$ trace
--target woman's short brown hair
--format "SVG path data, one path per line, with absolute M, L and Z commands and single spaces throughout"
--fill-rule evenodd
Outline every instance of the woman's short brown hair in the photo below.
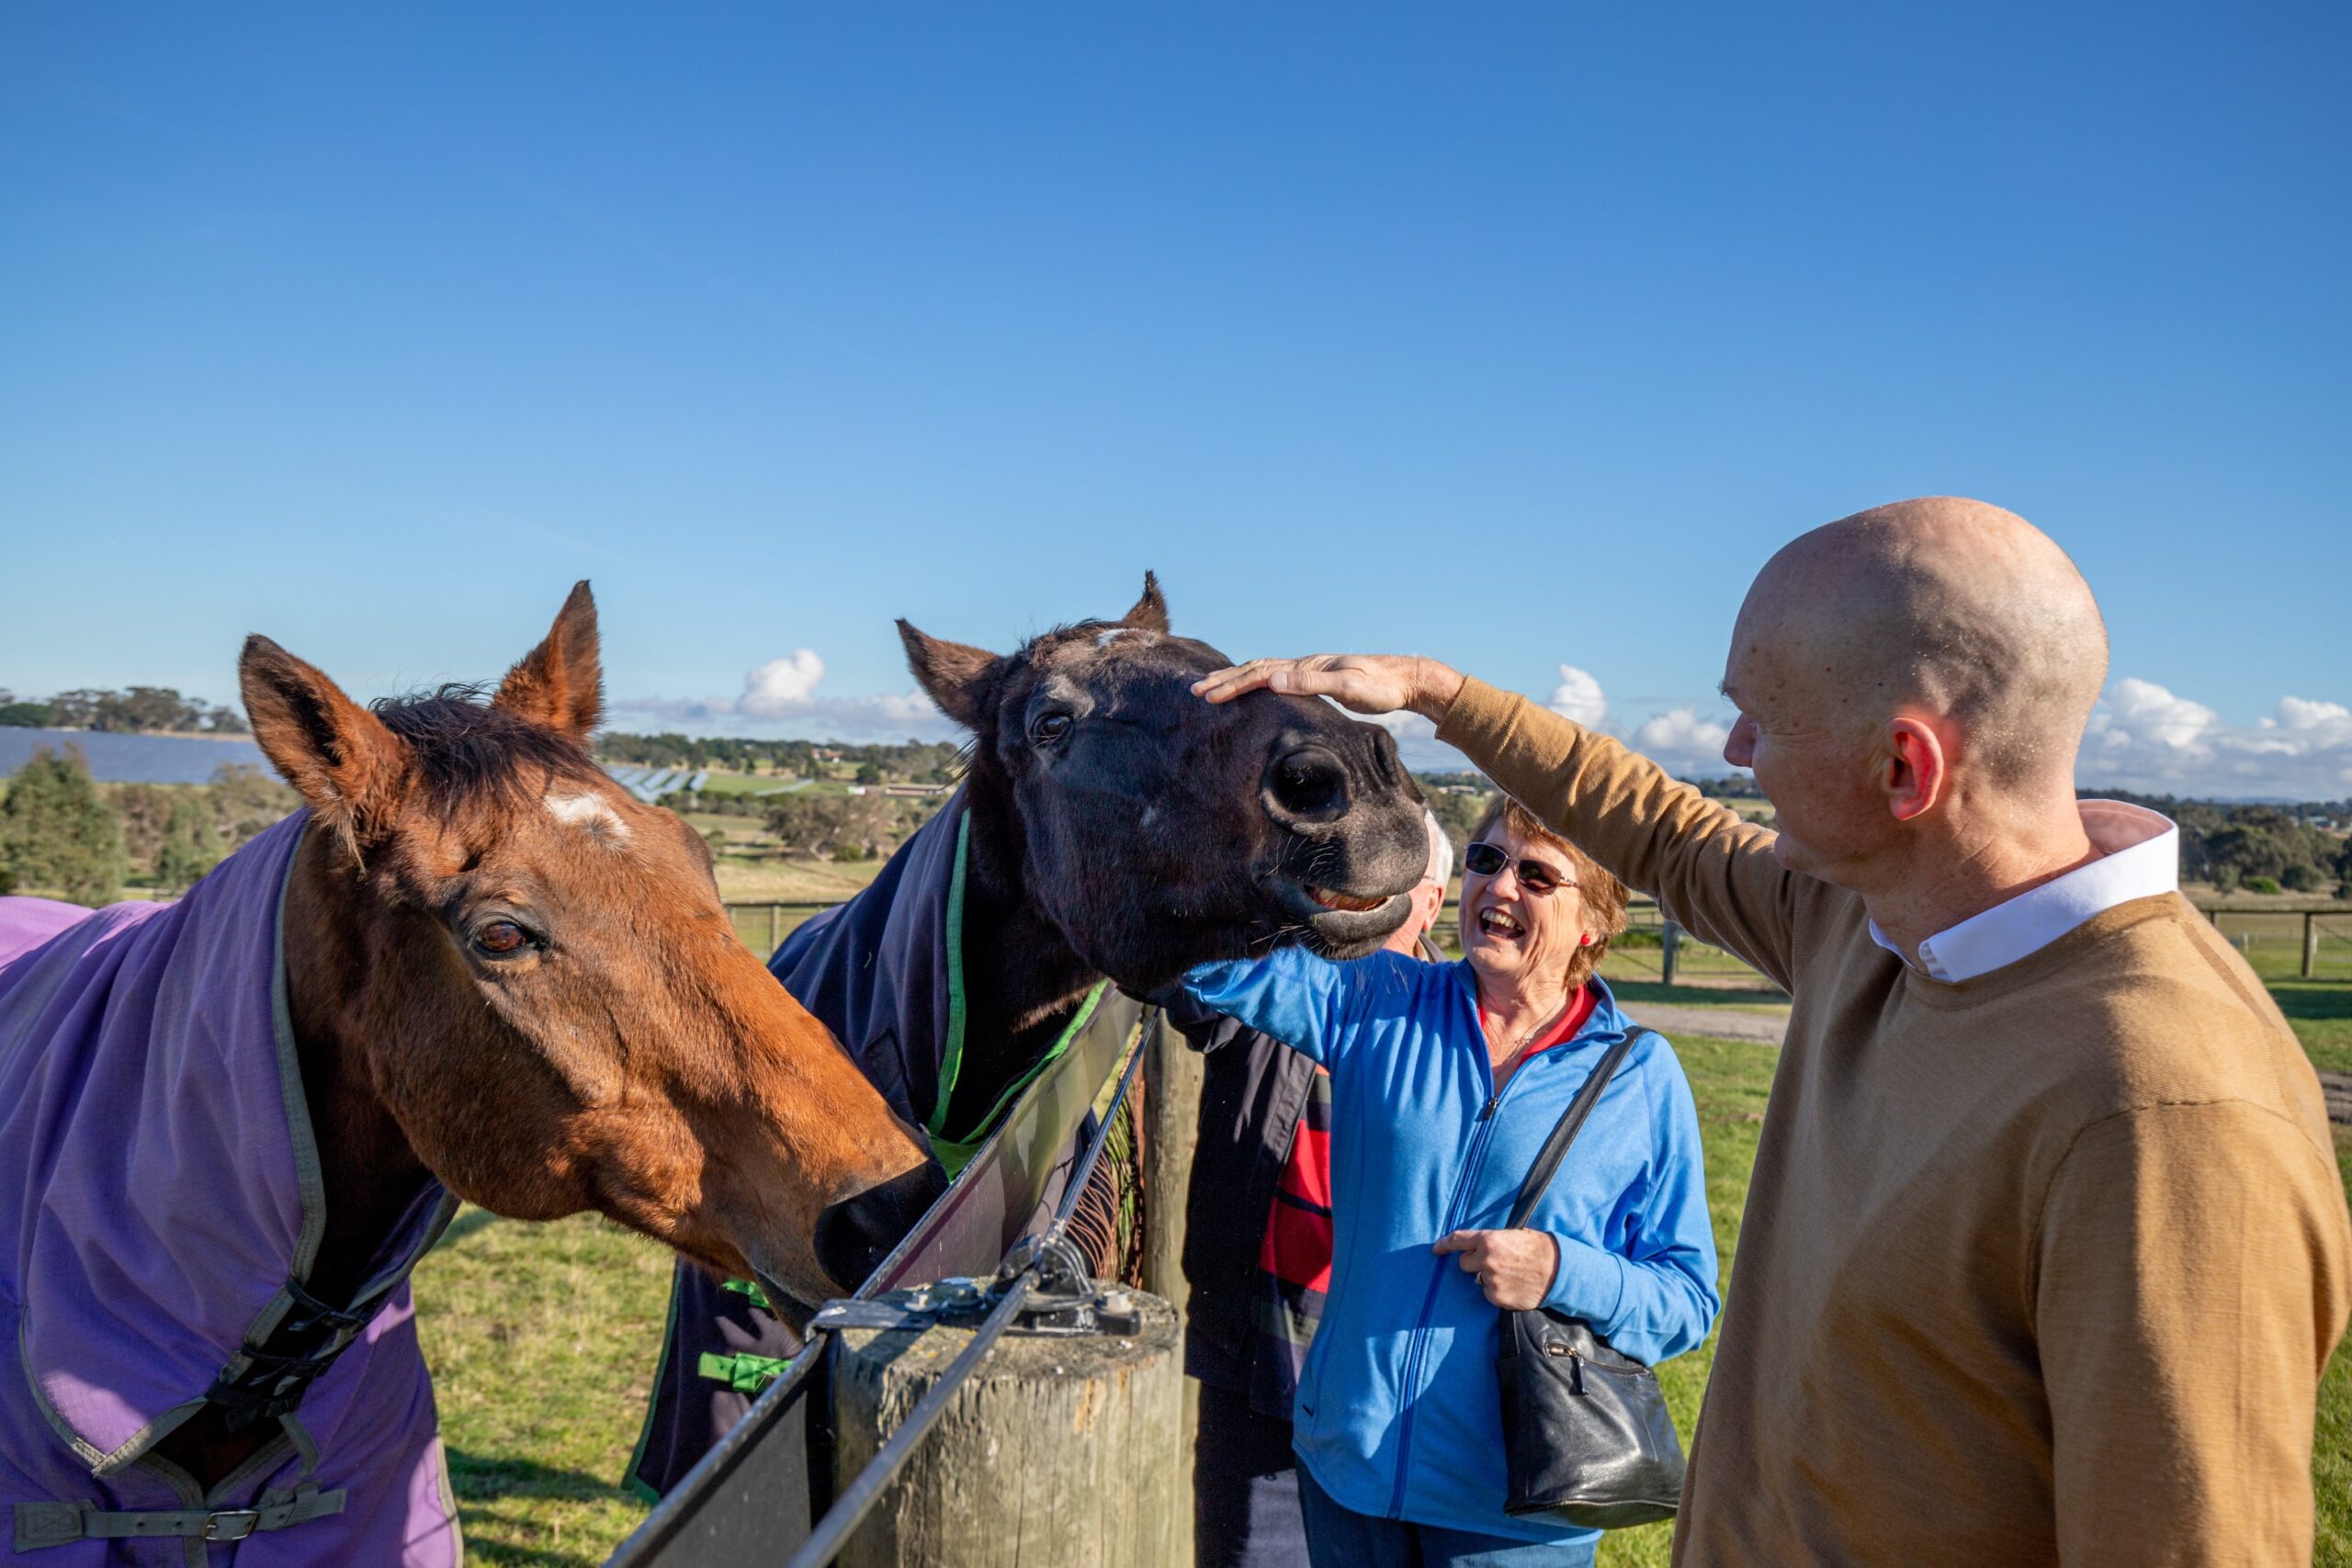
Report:
M 1593 975 L 1615 937 L 1626 929 L 1627 888 L 1577 847 L 1541 821 L 1508 795 L 1497 792 L 1470 835 L 1471 841 L 1483 841 L 1499 822 L 1517 837 L 1551 847 L 1560 852 L 1576 882 L 1593 939 L 1590 944 L 1573 949 L 1564 983 L 1570 990 L 1580 987 Z

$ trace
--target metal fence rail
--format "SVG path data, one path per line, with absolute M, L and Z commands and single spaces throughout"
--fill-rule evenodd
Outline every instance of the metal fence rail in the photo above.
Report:
M 862 1473 L 833 1497 L 829 1373 L 834 1336 L 820 1329 L 740 1421 L 617 1549 L 607 1568 L 685 1568 L 689 1565 L 789 1562 L 806 1568 L 831 1561 L 1002 1329 L 1017 1315 L 1033 1277 L 1024 1268 L 969 1345 Z M 1121 1115 L 1158 1014 L 1114 992 L 1106 996 L 1069 1049 L 1028 1089 L 956 1182 L 858 1291 L 863 1302 L 906 1285 L 993 1272 L 1026 1238 L 1057 1236 L 1068 1227 L 1078 1196 Z M 1116 1090 L 1094 1132 L 1073 1158 L 1064 1158 L 1076 1133 L 1115 1075 Z M 1045 1198 L 1059 1176 L 1062 1198 L 1048 1210 Z

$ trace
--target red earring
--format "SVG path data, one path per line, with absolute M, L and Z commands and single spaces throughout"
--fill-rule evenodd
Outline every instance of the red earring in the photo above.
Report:
M 1579 946 L 1587 946 L 1590 945 L 1592 939 L 1590 932 L 1580 933 L 1579 942 Z

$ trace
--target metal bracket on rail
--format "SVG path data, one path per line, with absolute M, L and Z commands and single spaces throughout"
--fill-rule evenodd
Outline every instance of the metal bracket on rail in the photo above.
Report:
M 1023 1274 L 1034 1274 L 1027 1296 L 1005 1332 L 1034 1337 L 1129 1336 L 1141 1330 L 1141 1312 L 1133 1295 L 1123 1289 L 1102 1286 L 1089 1275 L 1083 1257 L 1068 1239 L 1052 1234 L 1019 1244 L 991 1278 L 952 1278 L 863 1300 L 837 1300 L 827 1303 L 811 1320 L 811 1331 L 853 1328 L 919 1330 L 934 1324 L 977 1328 Z

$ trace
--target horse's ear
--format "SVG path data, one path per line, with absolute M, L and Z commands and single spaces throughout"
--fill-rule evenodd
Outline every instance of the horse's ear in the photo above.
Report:
M 999 661 L 997 656 L 981 649 L 928 637 L 903 618 L 897 621 L 910 671 L 921 687 L 950 719 L 975 732 L 978 731 L 984 680 Z
M 356 843 L 387 822 L 401 799 L 411 762 L 408 747 L 372 713 L 352 701 L 323 673 L 264 636 L 248 637 L 238 666 L 242 697 L 255 741 L 278 771 L 319 817 Z
M 1124 626 L 1163 635 L 1169 633 L 1170 626 L 1166 603 L 1153 572 L 1147 570 L 1142 595 L 1121 621 Z
M 506 673 L 492 704 L 535 724 L 585 744 L 600 721 L 602 706 L 601 672 L 596 614 L 588 581 L 576 583 L 545 639 Z

